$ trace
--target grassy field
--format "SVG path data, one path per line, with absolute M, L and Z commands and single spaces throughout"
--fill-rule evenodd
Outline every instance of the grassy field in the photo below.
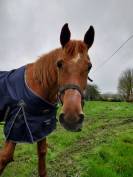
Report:
M 121 103 L 109 102 L 87 102 L 84 109 L 86 117 L 84 124 L 83 132 L 75 133 L 71 133 L 66 131 L 58 124 L 57 130 L 48 137 L 48 143 L 49 143 L 47 159 L 47 165 L 49 177 L 133 177 L 133 104 L 129 103 L 119 102 Z M 15 154 L 15 162 L 9 164 L 4 173 L 1 177 L 37 177 L 37 161 L 36 144 L 32 145 L 18 144 Z M 0 129 L 0 147 L 2 147 L 2 143 L 4 139 L 2 132 L 2 126 Z

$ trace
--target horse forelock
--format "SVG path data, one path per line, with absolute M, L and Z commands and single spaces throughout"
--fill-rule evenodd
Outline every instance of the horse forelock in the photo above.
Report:
M 66 45 L 64 49 L 66 57 L 67 59 L 71 58 L 70 59 L 79 55 L 79 54 L 83 54 L 87 52 L 87 48 L 84 42 L 80 41 L 72 40 L 70 41 L 66 44 Z

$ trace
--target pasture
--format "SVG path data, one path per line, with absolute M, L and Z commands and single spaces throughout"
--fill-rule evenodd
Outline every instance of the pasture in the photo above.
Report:
M 85 115 L 85 119 L 84 126 L 82 132 L 74 133 L 68 132 L 65 130 L 58 124 L 57 129 L 48 138 L 48 151 L 47 160 L 48 176 L 51 177 L 133 177 L 133 104 L 129 103 L 121 102 L 107 102 L 94 101 L 90 102 L 86 102 L 84 109 Z M 36 144 L 32 145 L 26 144 L 18 144 L 16 150 L 14 159 L 15 161 L 8 165 L 3 174 L 2 177 L 37 177 L 37 159 Z M 0 149 L 4 141 L 4 137 L 2 131 L 2 126 L 0 126 Z

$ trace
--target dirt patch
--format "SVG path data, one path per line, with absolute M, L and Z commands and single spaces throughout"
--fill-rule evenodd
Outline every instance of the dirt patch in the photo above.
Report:
M 73 157 L 74 156 L 82 152 L 88 151 L 92 149 L 98 145 L 106 142 L 109 137 L 113 135 L 114 136 L 119 131 L 124 131 L 126 125 L 133 127 L 133 119 L 131 118 L 127 118 L 129 119 L 115 119 L 111 120 L 108 122 L 105 121 L 102 125 L 90 132 L 84 137 L 75 142 L 75 143 L 64 151 L 59 154 L 56 159 L 53 159 L 53 160 L 49 162 L 49 169 L 48 171 L 50 172 L 49 177 L 72 177 L 80 177 L 79 170 Z M 73 172 L 74 176 L 71 176 L 71 172 Z

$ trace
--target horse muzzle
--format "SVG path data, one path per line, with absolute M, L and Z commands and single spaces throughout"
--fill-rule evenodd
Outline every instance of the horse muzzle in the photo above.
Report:
M 59 117 L 60 124 L 64 127 L 62 128 L 64 128 L 69 131 L 74 132 L 80 132 L 82 130 L 82 126 L 84 119 L 84 114 L 79 114 L 78 117 L 78 120 L 76 116 L 76 119 L 73 117 L 74 118 L 66 116 L 64 113 L 61 113 Z M 77 121 L 74 121 L 75 120 Z

